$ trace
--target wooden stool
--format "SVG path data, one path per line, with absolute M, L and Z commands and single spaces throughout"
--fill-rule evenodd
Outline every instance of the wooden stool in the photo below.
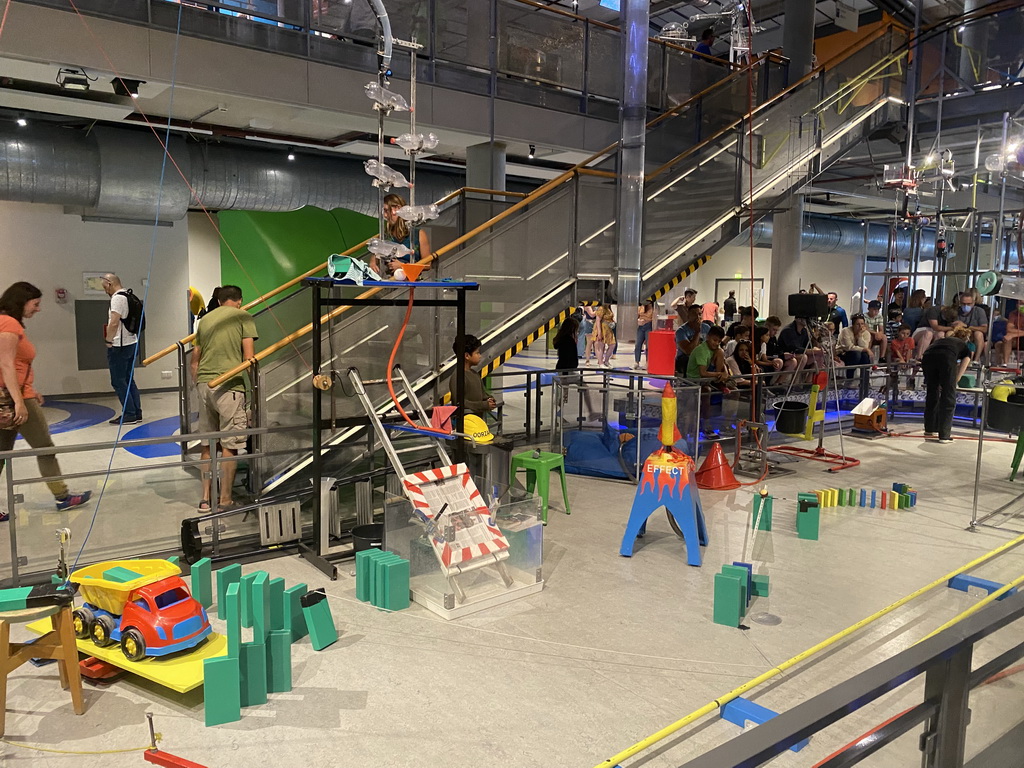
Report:
M 72 606 L 52 606 L 0 612 L 0 674 L 2 678 L 0 685 L 0 737 L 5 733 L 5 723 L 8 675 L 32 658 L 57 659 L 62 689 L 70 689 L 74 712 L 79 715 L 84 714 L 84 707 L 77 646 L 73 627 Z M 10 643 L 10 624 L 15 623 L 26 623 L 36 621 L 50 616 L 53 629 L 31 643 Z
M 551 472 L 557 472 L 560 476 L 566 515 L 570 514 L 570 509 L 565 477 L 564 458 L 562 454 L 547 452 L 540 452 L 540 457 L 534 458 L 533 451 L 527 451 L 512 456 L 510 472 L 510 482 L 514 482 L 517 471 L 523 468 L 527 473 L 527 491 L 532 494 L 536 486 L 542 501 L 542 521 L 545 526 L 548 521 L 549 495 L 550 476 Z

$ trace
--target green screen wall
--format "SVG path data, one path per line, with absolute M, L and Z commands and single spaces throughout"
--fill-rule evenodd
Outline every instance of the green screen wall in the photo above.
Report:
M 340 253 L 377 233 L 377 219 L 345 209 L 325 210 L 313 207 L 305 207 L 296 211 L 282 212 L 223 211 L 218 214 L 221 235 L 221 283 L 241 286 L 246 302 L 327 261 L 329 254 Z

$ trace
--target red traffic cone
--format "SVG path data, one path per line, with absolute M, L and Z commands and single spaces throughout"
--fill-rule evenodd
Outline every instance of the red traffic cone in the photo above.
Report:
M 729 490 L 739 488 L 740 484 L 736 479 L 726 459 L 720 444 L 715 441 L 709 454 L 695 475 L 698 488 L 714 490 Z

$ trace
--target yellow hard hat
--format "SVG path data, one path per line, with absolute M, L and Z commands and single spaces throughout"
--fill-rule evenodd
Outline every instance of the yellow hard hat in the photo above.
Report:
M 1008 397 L 1016 393 L 1016 388 L 1011 381 L 1001 381 L 991 389 L 991 399 L 1006 402 L 1008 401 Z
M 464 417 L 463 422 L 463 432 L 467 434 L 474 442 L 483 444 L 490 443 L 495 438 L 482 418 L 473 414 L 469 414 Z

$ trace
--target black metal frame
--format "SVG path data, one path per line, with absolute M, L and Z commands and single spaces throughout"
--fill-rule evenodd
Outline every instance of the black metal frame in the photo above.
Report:
M 478 290 L 478 284 L 469 282 L 427 281 L 413 283 L 366 281 L 363 286 L 388 289 L 399 288 L 430 288 L 456 291 L 455 299 L 437 299 L 413 300 L 415 305 L 434 307 L 454 307 L 456 311 L 456 339 L 458 344 L 456 356 L 454 405 L 458 408 L 453 419 L 454 432 L 462 432 L 462 420 L 465 398 L 465 367 L 462 363 L 464 352 L 462 345 L 466 331 L 466 291 Z M 321 551 L 323 527 L 320 486 L 323 470 L 323 430 L 335 428 L 337 421 L 323 419 L 322 390 L 313 387 L 313 430 L 311 471 L 315 490 L 313 497 L 313 547 L 304 540 L 299 543 L 300 555 L 334 581 L 338 578 L 337 569 L 326 552 Z M 311 289 L 312 331 L 311 376 L 320 375 L 322 366 L 322 316 L 325 308 L 382 306 L 405 307 L 410 299 L 406 296 L 390 298 L 333 297 L 324 295 L 325 290 L 352 284 L 329 278 L 308 278 L 302 283 Z M 463 439 L 456 439 L 454 447 L 455 462 L 465 461 L 465 447 Z M 348 420 L 350 426 L 361 424 L 370 427 L 370 417 Z M 340 558 L 355 556 L 353 549 L 333 556 Z

